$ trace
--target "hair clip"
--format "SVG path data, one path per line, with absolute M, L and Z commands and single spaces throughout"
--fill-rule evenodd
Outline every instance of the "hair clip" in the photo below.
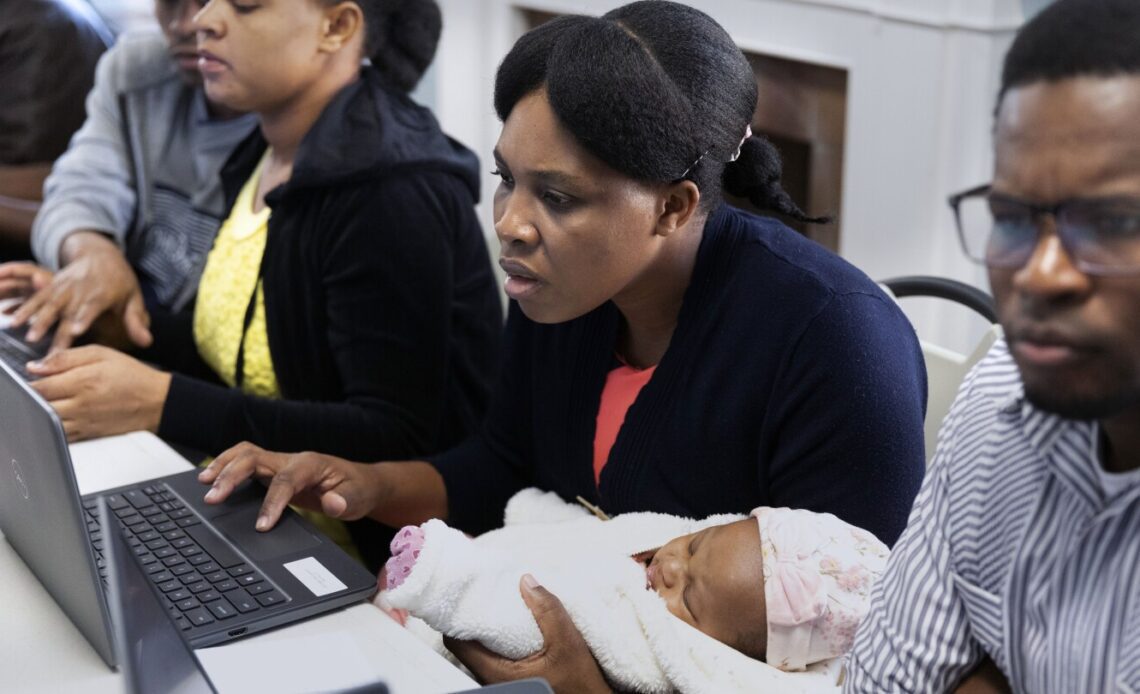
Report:
M 733 162 L 737 160 L 741 154 L 743 145 L 753 134 L 750 124 L 746 126 L 745 133 L 734 153 L 728 161 Z
M 604 521 L 610 520 L 610 517 L 600 508 L 579 495 L 576 497 L 577 501 L 593 514 L 595 516 Z
M 685 170 L 677 180 L 684 180 L 688 175 L 700 162 L 704 157 L 711 150 L 707 149 L 688 167 Z

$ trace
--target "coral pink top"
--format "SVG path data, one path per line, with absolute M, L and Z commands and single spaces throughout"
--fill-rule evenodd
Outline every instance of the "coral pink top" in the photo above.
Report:
M 595 482 L 599 482 L 601 472 L 607 462 L 609 454 L 615 442 L 628 410 L 645 384 L 649 381 L 657 365 L 642 370 L 623 364 L 609 372 L 602 392 L 596 422 L 593 463 Z

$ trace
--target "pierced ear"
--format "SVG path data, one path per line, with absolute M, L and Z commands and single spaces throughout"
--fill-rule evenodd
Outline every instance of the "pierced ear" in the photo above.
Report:
M 694 182 L 687 180 L 669 184 L 665 190 L 655 232 L 658 236 L 667 236 L 688 223 L 698 211 L 700 200 L 700 191 Z
M 344 1 L 326 9 L 320 47 L 329 52 L 339 51 L 352 42 L 358 34 L 362 35 L 364 26 L 362 12 L 359 5 L 350 1 Z

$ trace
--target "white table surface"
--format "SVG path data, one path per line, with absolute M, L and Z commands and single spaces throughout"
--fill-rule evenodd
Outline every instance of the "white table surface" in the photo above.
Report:
M 196 651 L 219 692 L 308 692 L 341 688 L 383 679 L 394 694 L 448 692 L 474 688 L 477 684 L 370 604 L 361 604 L 225 645 Z M 0 610 L 0 692 L 121 692 L 125 688 L 120 676 L 108 668 L 7 542 L 0 542 L 0 584 L 4 589 Z M 154 435 L 140 432 L 72 445 L 72 457 L 82 494 L 186 470 L 188 463 Z

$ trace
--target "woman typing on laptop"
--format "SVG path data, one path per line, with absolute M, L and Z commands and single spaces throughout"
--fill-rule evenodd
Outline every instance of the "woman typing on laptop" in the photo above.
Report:
M 443 134 L 432 115 L 406 96 L 432 60 L 442 22 L 434 0 L 211 0 L 195 18 L 204 86 L 212 102 L 257 114 L 261 126 L 233 155 L 221 174 L 230 210 L 209 255 L 192 318 L 153 315 L 154 349 L 142 357 L 174 371 L 166 373 L 109 347 L 91 346 L 62 351 L 30 366 L 37 390 L 56 408 L 72 441 L 142 429 L 212 455 L 246 439 L 274 449 L 331 451 L 355 458 L 397 458 L 430 454 L 460 441 L 474 429 L 486 404 L 501 328 L 501 310 L 483 236 L 474 212 L 478 181 L 476 156 Z

